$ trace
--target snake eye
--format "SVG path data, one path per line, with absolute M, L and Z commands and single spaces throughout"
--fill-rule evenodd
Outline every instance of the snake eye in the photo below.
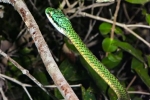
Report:
M 55 12 L 56 9 L 49 7 L 45 10 L 45 13 L 49 15 L 49 17 L 53 17 L 52 16 Z

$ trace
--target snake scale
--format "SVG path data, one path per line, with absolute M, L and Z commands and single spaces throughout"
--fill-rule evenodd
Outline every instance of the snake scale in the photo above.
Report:
M 78 35 L 73 28 L 70 21 L 69 20 L 63 13 L 61 10 L 56 9 L 49 7 L 45 10 L 45 12 L 47 17 L 53 26 L 61 33 L 71 40 L 72 43 L 76 48 L 82 56 L 86 61 L 99 76 L 103 78 L 103 79 L 114 91 L 118 97 L 118 100 L 130 100 L 130 98 L 125 88 L 123 87 L 115 76 L 109 72 L 109 70 L 96 58 L 86 46 L 82 41 Z

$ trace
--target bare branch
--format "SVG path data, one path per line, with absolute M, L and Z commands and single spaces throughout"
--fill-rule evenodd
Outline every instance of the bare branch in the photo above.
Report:
M 38 26 L 30 12 L 27 7 L 22 0 L 11 0 L 11 3 L 18 12 L 22 18 L 28 28 L 29 31 L 34 41 L 40 55 L 47 70 L 54 82 L 57 86 L 57 87 L 63 96 L 66 100 L 78 100 L 78 98 L 73 91 L 63 76 L 54 60 L 51 54 L 47 44 L 46 43 L 40 31 Z M 0 2 L 4 2 L 6 0 L 1 0 Z M 6 3 L 8 3 L 7 1 Z

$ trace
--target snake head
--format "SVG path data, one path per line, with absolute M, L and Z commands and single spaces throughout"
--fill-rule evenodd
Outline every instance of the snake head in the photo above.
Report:
M 52 8 L 50 7 L 48 7 L 45 11 L 47 17 L 54 27 L 61 33 L 67 36 L 67 32 L 70 30 L 72 30 L 72 26 L 70 21 L 69 20 L 63 13 L 61 10 Z

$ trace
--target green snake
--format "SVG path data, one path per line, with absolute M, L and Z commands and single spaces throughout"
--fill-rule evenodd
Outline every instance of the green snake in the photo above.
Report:
M 51 23 L 57 30 L 68 38 L 69 38 L 72 43 L 85 60 L 99 76 L 103 78 L 103 79 L 114 91 L 118 97 L 118 100 L 130 100 L 130 98 L 126 90 L 120 83 L 116 77 L 115 79 L 115 76 L 111 74 L 107 68 L 105 68 L 105 67 L 91 52 L 82 41 L 78 35 L 73 28 L 70 21 L 69 20 L 63 13 L 61 10 L 56 9 L 49 7 L 45 10 L 45 12 L 47 17 Z

